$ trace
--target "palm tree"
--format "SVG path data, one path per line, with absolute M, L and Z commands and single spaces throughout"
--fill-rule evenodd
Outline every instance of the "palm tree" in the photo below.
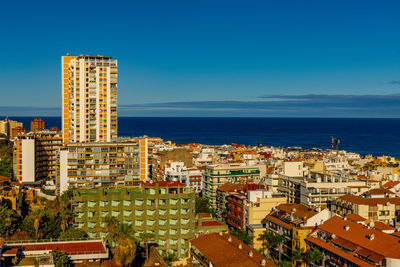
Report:
M 145 245 L 146 257 L 147 262 L 149 259 L 149 249 L 148 244 L 150 240 L 154 238 L 154 234 L 150 233 L 140 233 L 139 237 L 144 244 Z
M 71 210 L 68 209 L 63 206 L 61 206 L 60 216 L 61 220 L 60 226 L 63 232 L 69 227 L 72 222 L 72 218 L 73 219 Z
M 108 244 L 109 242 L 110 247 L 113 247 L 114 245 L 114 241 L 115 229 L 116 227 L 119 223 L 116 218 L 111 216 L 108 216 L 104 218 L 104 221 L 106 225 L 108 233 L 107 238 Z
M 303 249 L 299 249 L 301 250 L 294 250 L 292 253 L 292 263 L 293 265 L 297 265 L 297 262 L 302 262 L 303 258 L 304 260 L 305 254 Z
M 262 253 L 264 256 L 265 252 L 265 248 L 267 247 L 266 241 L 268 240 L 268 235 L 269 231 L 264 231 L 258 236 L 257 240 L 260 241 L 262 241 Z
M 307 250 L 306 255 L 306 261 L 307 265 L 311 265 L 311 266 L 318 262 L 323 260 L 324 258 L 324 256 L 318 249 L 314 248 L 313 249 Z
M 271 231 L 266 231 L 265 237 L 267 241 L 267 247 L 270 254 L 271 254 L 272 248 L 274 248 L 278 247 L 279 257 L 279 261 L 281 261 L 281 244 L 283 243 L 285 236 Z
M 136 253 L 136 248 L 134 230 L 130 225 L 122 223 L 123 224 L 118 224 L 115 228 L 115 236 L 118 240 L 116 246 L 114 255 L 117 263 L 123 267 L 131 265 L 135 257 Z

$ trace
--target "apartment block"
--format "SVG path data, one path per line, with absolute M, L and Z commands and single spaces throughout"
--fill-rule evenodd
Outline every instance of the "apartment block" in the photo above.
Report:
M 105 237 L 107 234 L 107 228 L 103 218 L 110 216 L 114 217 L 120 222 L 132 225 L 136 235 L 147 232 L 154 234 L 154 241 L 158 243 L 158 251 L 163 254 L 174 253 L 180 258 L 184 257 L 188 255 L 188 241 L 194 238 L 195 208 L 195 194 L 192 189 L 187 188 L 182 184 L 178 182 L 150 182 L 141 182 L 139 188 L 100 189 L 93 190 L 87 189 L 77 189 L 73 191 L 73 200 L 72 204 L 76 227 L 78 227 L 86 231 L 90 237 Z
M 366 186 L 366 181 L 355 180 L 349 176 L 326 172 L 310 172 L 307 176 L 301 177 L 292 177 L 284 175 L 279 175 L 279 181 L 278 192 L 285 195 L 288 203 L 301 203 L 307 205 L 329 206 L 332 201 L 338 197 L 351 193 L 354 188 Z
M 282 256 L 282 260 L 286 260 L 291 261 L 293 251 L 303 249 L 304 252 L 308 249 L 305 240 L 308 234 L 311 233 L 314 228 L 332 217 L 331 211 L 318 207 L 311 207 L 301 204 L 282 204 L 278 206 L 265 217 L 264 221 L 265 229 L 279 234 L 284 236 L 284 240 L 280 246 L 272 249 L 269 253 L 271 255 L 277 260 L 280 249 Z
M 62 57 L 62 120 L 63 142 L 99 142 L 97 141 L 109 142 L 117 138 L 117 60 L 113 60 L 112 57 L 98 56 L 71 56 L 67 55 Z
M 30 122 L 30 132 L 34 132 L 45 129 L 45 123 L 42 119 L 38 118 L 36 118 Z
M 34 182 L 46 178 L 54 180 L 56 176 L 57 152 L 62 145 L 62 133 L 57 129 L 50 130 L 42 130 L 34 132 L 19 134 L 16 138 L 14 145 L 13 165 L 14 175 L 19 182 Z
M 363 217 L 375 222 L 380 222 L 392 225 L 397 226 L 400 221 L 400 197 L 368 197 L 368 195 L 364 195 L 358 196 L 348 194 L 340 197 L 333 201 L 331 206 L 331 210 L 339 215 L 346 216 L 350 214 L 356 214 Z M 383 188 L 382 191 L 386 191 Z
M 266 165 L 259 165 L 243 166 L 236 164 L 222 164 L 218 165 L 211 165 L 206 167 L 203 174 L 204 178 L 204 196 L 210 199 L 210 203 L 216 208 L 216 203 L 217 191 L 218 187 L 226 183 L 239 184 L 244 184 L 248 181 L 258 180 L 265 175 L 266 169 Z
M 147 180 L 148 174 L 148 156 L 147 139 L 140 139 L 140 140 L 129 142 L 107 142 L 85 143 L 67 143 L 63 149 L 59 151 L 58 160 L 57 183 L 60 193 L 68 189 L 68 187 L 75 188 L 101 188 L 124 187 L 138 187 L 141 181 Z
M 0 134 L 4 134 L 5 135 L 10 139 L 12 139 L 12 129 L 15 128 L 19 127 L 23 128 L 23 124 L 24 123 L 11 120 L 6 119 L 4 120 L 0 120 Z
M 172 161 L 174 162 L 168 162 L 164 170 L 164 180 L 169 181 L 176 181 L 180 182 L 184 184 L 189 188 L 193 188 L 196 194 L 198 194 L 202 191 L 203 187 L 203 177 L 201 171 L 198 169 L 193 167 L 188 169 L 183 162 L 178 162 Z
M 164 171 L 166 167 L 167 163 L 174 162 L 182 162 L 187 168 L 191 168 L 193 166 L 192 159 L 193 157 L 192 152 L 185 148 L 176 148 L 170 151 L 160 151 L 152 154 L 151 165 L 151 179 L 155 181 L 160 181 L 164 180 Z

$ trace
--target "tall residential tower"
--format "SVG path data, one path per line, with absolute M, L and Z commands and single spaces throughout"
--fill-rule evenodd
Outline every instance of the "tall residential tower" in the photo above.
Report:
M 67 55 L 62 57 L 62 120 L 63 142 L 96 142 L 100 141 L 109 142 L 116 139 L 117 135 L 117 60 L 112 60 L 112 57 L 96 56 L 71 56 Z

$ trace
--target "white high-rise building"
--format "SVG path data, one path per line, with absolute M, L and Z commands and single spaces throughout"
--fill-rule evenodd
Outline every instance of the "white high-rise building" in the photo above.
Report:
M 67 55 L 62 57 L 62 120 L 63 142 L 109 142 L 116 139 L 117 135 L 117 60 L 112 60 L 112 57 L 96 56 L 71 56 Z

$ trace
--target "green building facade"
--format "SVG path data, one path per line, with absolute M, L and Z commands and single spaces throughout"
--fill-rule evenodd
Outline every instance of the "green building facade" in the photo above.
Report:
M 158 243 L 160 253 L 175 253 L 180 259 L 188 254 L 188 241 L 194 237 L 195 233 L 194 229 L 195 215 L 195 194 L 190 188 L 186 188 L 183 184 L 176 182 L 162 182 L 146 183 L 142 182 L 140 188 L 88 189 L 75 189 L 73 192 L 72 204 L 75 222 L 76 227 L 81 228 L 89 234 L 89 237 L 105 237 L 107 234 L 107 227 L 103 219 L 109 216 L 115 217 L 120 222 L 132 225 L 136 235 L 138 236 L 142 233 L 150 233 L 154 234 L 154 242 Z

